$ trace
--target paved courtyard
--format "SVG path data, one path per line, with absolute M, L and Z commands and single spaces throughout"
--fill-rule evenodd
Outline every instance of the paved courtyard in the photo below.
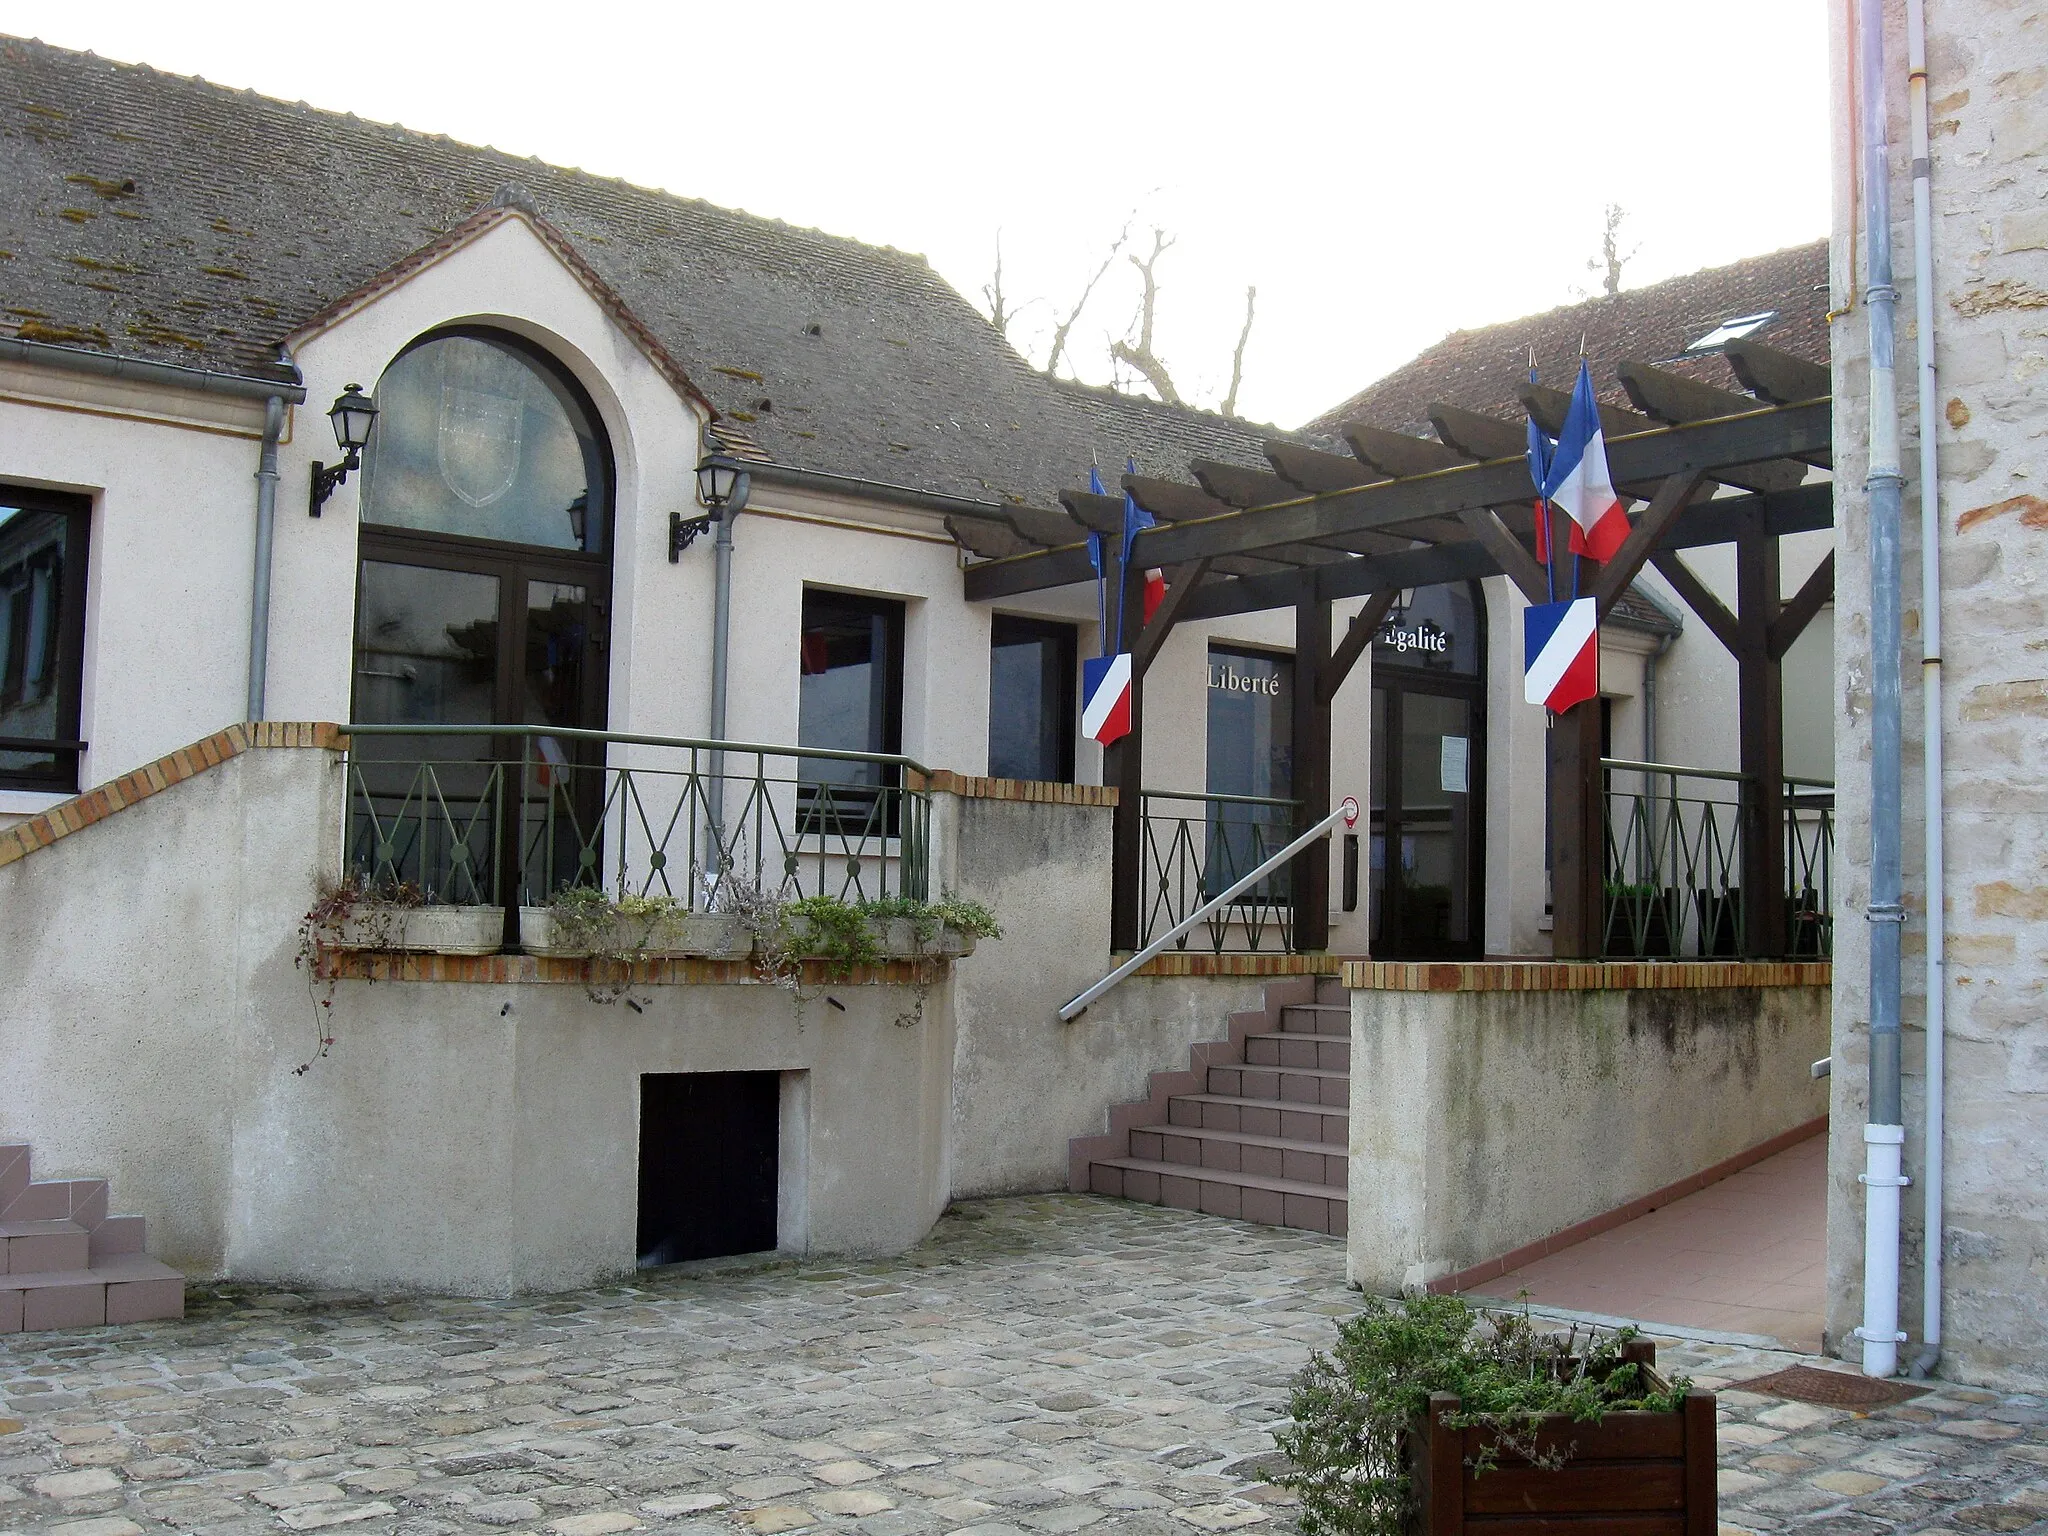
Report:
M 879 1263 L 715 1267 L 566 1295 L 501 1302 L 353 1298 L 236 1291 L 198 1295 L 187 1322 L 72 1334 L 19 1335 L 0 1343 L 0 1533 L 123 1536 L 175 1531 L 261 1536 L 326 1528 L 417 1536 L 523 1529 L 559 1536 L 766 1536 L 805 1529 L 873 1536 L 1058 1536 L 1080 1530 L 1171 1536 L 1255 1526 L 1279 1536 L 1294 1526 L 1289 1499 L 1263 1482 L 1291 1374 L 1353 1308 L 1338 1240 L 1141 1205 L 1062 1195 L 983 1201 L 958 1208 L 915 1254 Z M 2048 1402 L 1950 1389 L 1869 1416 L 1731 1393 L 1722 1430 L 1724 1527 L 1870 1536 L 1895 1532 L 2048 1530 Z M 1665 1348 L 1663 1360 L 1713 1386 L 1780 1368 L 1798 1357 L 1692 1341 Z

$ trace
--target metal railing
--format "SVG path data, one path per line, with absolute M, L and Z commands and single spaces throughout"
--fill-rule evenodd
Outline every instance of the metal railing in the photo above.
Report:
M 730 880 L 754 881 L 766 889 L 858 899 L 928 896 L 931 824 L 930 795 L 904 786 L 905 774 L 925 771 L 908 757 L 537 726 L 368 724 L 348 727 L 344 872 L 374 889 L 407 884 L 435 902 L 514 907 L 543 904 L 562 889 L 579 886 L 670 898 L 694 910 L 707 910 Z
M 1142 839 L 1140 945 L 1181 924 L 1184 918 L 1238 882 L 1299 835 L 1301 801 L 1266 797 L 1145 790 L 1142 794 Z M 1294 915 L 1292 866 L 1279 866 L 1206 915 L 1202 926 L 1211 952 L 1292 948 Z M 1193 925 L 1177 938 L 1177 948 L 1187 949 Z
M 1618 958 L 1742 958 L 1750 955 L 1743 891 L 1744 843 L 1752 813 L 1752 782 L 1742 773 L 1615 759 L 1602 759 L 1606 831 L 1603 953 Z M 1769 953 L 1822 957 L 1831 954 L 1833 784 L 1827 780 L 1785 779 L 1782 862 L 1789 930 Z
M 1357 799 L 1347 796 L 1336 809 L 1313 824 L 1218 892 L 1057 1010 L 1061 1022 L 1073 1022 L 1092 1004 L 1200 924 L 1207 921 L 1264 880 L 1272 878 L 1298 854 L 1325 838 L 1340 820 L 1354 825 L 1361 811 Z

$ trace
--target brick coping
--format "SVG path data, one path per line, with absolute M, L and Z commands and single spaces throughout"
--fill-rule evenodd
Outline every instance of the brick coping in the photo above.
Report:
M 1257 977 L 1336 976 L 1347 962 L 1342 957 L 1319 953 L 1167 951 L 1147 962 L 1133 975 L 1141 977 Z M 1111 955 L 1112 966 L 1129 958 L 1128 953 Z
M 427 983 L 517 984 L 614 983 L 626 979 L 623 965 L 579 958 L 505 954 L 474 956 L 389 952 L 328 950 L 322 956 L 316 974 L 320 980 L 397 981 Z M 632 964 L 630 981 L 634 986 L 717 985 L 769 985 L 749 959 L 684 958 L 640 960 Z M 893 960 L 854 967 L 843 976 L 821 961 L 805 961 L 802 979 L 805 986 L 921 985 L 943 979 L 951 962 L 941 956 L 926 960 Z
M 961 774 L 951 770 L 906 771 L 905 788 L 947 793 L 967 798 L 1112 809 L 1118 802 L 1118 791 L 1114 787 L 994 778 Z
M 1563 991 L 1792 987 L 1829 987 L 1832 983 L 1832 962 L 1751 962 L 1729 961 L 1677 962 L 1600 962 L 1532 961 L 1455 963 L 1351 961 L 1342 963 L 1342 982 L 1350 990 L 1422 992 Z
M 238 723 L 26 819 L 0 833 L 0 866 L 5 866 L 248 751 L 277 748 L 341 750 L 348 744 L 343 728 L 333 723 L 263 721 Z
M 1827 1133 L 1830 1124 L 1825 1115 L 1785 1131 L 1695 1174 L 1611 1210 L 1572 1225 L 1509 1252 L 1431 1281 L 1427 1290 L 1438 1294 L 1463 1292 L 1639 1218 L 1727 1178 L 1815 1136 Z

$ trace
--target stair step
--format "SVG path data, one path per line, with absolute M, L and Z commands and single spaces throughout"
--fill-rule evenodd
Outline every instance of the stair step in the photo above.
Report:
M 1128 1153 L 1134 1159 L 1171 1163 L 1191 1169 L 1258 1176 L 1334 1188 L 1348 1183 L 1347 1148 L 1319 1141 L 1166 1124 L 1133 1128 Z
M 30 1182 L 30 1150 L 27 1145 L 16 1143 L 0 1143 L 0 1211 L 4 1211 Z
M 1275 1102 L 1313 1103 L 1333 1107 L 1348 1107 L 1350 1075 L 1348 1070 L 1244 1064 L 1211 1064 L 1207 1070 L 1206 1086 L 1211 1093 L 1232 1094 Z
M 29 1180 L 0 1210 L 0 1220 L 73 1220 L 89 1230 L 97 1226 L 107 1215 L 107 1181 L 103 1179 Z
M 1272 1225 L 1288 1226 L 1340 1236 L 1348 1230 L 1348 1191 L 1337 1187 L 1130 1157 L 1095 1159 L 1090 1166 L 1090 1183 L 1096 1193 Z
M 1346 1108 L 1204 1093 L 1172 1096 L 1168 1102 L 1169 1120 L 1177 1127 L 1215 1129 L 1231 1133 L 1248 1129 L 1253 1134 L 1270 1135 L 1312 1143 L 1320 1139 L 1325 1146 L 1348 1147 L 1349 1116 Z
M 180 1272 L 143 1254 L 120 1255 L 90 1266 L 71 1269 L 0 1275 L 0 1333 L 78 1328 L 183 1317 L 184 1277 Z
M 1296 1035 L 1348 1039 L 1350 1035 L 1350 1011 L 1348 1005 L 1287 1005 L 1281 1012 L 1279 1027 L 1284 1032 Z
M 1245 1037 L 1245 1064 L 1319 1068 L 1349 1072 L 1350 1038 L 1295 1031 L 1297 1032 L 1252 1034 Z
M 6 1276 L 48 1271 L 68 1271 L 87 1267 L 91 1261 L 90 1235 L 84 1227 L 68 1219 L 0 1221 L 0 1284 Z

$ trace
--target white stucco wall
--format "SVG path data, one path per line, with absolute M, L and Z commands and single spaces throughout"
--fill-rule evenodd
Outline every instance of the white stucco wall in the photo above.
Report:
M 763 983 L 641 988 L 640 1011 L 593 1002 L 578 983 L 338 982 L 331 1011 L 320 1009 L 296 960 L 298 919 L 339 863 L 341 780 L 333 752 L 265 748 L 247 752 L 0 868 L 0 953 L 36 956 L 36 986 L 0 988 L 0 1138 L 30 1142 L 39 1177 L 110 1177 L 114 1209 L 148 1218 L 151 1252 L 195 1275 L 483 1294 L 566 1288 L 632 1271 L 635 1254 L 640 1073 L 768 1070 L 784 1074 L 780 1246 L 791 1252 L 895 1253 L 918 1242 L 946 1203 L 953 1038 L 951 985 L 941 977 L 914 1025 L 908 987 L 829 987 L 845 1011 L 813 1002 L 800 1022 L 787 994 Z M 300 1075 L 323 1025 L 338 1043 Z

